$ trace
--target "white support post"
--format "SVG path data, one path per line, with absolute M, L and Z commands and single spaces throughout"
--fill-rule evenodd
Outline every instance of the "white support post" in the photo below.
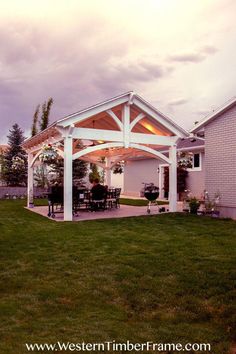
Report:
M 64 221 L 72 221 L 73 217 L 72 208 L 73 199 L 72 201 L 72 156 L 73 151 L 72 146 L 72 142 L 73 140 L 71 136 L 66 136 L 64 139 Z
M 129 147 L 130 141 L 130 105 L 126 104 L 123 107 L 122 113 L 123 131 L 123 137 L 124 147 L 127 148 Z
M 112 174 L 111 167 L 111 163 L 110 158 L 106 158 L 105 176 L 105 185 L 108 185 L 106 186 L 111 187 L 111 172 Z
M 28 208 L 32 208 L 34 207 L 33 196 L 33 166 L 31 166 L 33 159 L 33 155 L 32 153 L 28 153 L 28 171 L 27 188 L 27 206 Z
M 169 208 L 170 212 L 176 212 L 177 210 L 177 156 L 176 145 L 174 145 L 169 148 L 169 158 L 171 162 L 171 163 L 169 166 Z

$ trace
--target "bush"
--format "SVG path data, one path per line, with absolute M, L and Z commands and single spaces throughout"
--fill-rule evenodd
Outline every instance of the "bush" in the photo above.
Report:
M 188 202 L 189 202 L 190 213 L 193 214 L 197 214 L 197 212 L 200 206 L 200 203 L 196 197 L 191 198 Z

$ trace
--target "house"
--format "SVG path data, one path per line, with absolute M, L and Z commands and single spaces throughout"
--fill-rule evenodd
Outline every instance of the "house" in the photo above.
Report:
M 234 98 L 218 109 L 195 126 L 190 132 L 196 135 L 200 135 L 205 137 L 205 188 L 209 194 L 210 199 L 213 199 L 215 194 L 220 194 L 220 215 L 224 217 L 228 217 L 236 219 L 236 98 Z
M 160 160 L 152 158 L 130 158 L 125 162 L 124 171 L 124 175 L 120 178 L 123 182 L 123 193 L 130 196 L 139 196 L 144 183 L 148 183 L 151 182 L 160 188 L 160 198 L 165 198 L 164 188 L 164 168 L 168 166 Z M 192 159 L 192 164 L 191 168 L 188 168 L 187 187 L 190 190 L 192 195 L 201 198 L 204 192 L 205 186 L 205 166 L 204 139 L 200 138 L 186 138 L 179 141 L 177 145 L 177 153 L 191 153 Z M 115 186 L 119 178 L 113 176 L 112 182 Z M 118 185 L 122 185 L 120 181 Z

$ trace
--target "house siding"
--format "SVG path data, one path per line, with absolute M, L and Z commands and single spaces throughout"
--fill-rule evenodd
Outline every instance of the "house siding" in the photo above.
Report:
M 124 193 L 131 196 L 139 196 L 141 190 L 143 186 L 142 182 L 148 183 L 153 182 L 157 187 L 159 182 L 158 168 L 160 161 L 156 159 L 146 159 L 144 160 L 130 160 L 126 162 L 124 173 Z
M 130 160 L 126 162 L 124 173 L 124 194 L 132 196 L 139 196 L 141 190 L 143 186 L 143 182 L 149 183 L 150 182 L 154 183 L 155 185 L 159 187 L 159 174 L 161 171 L 158 166 L 166 163 L 158 159 L 153 159 L 134 160 Z M 205 166 L 204 152 L 202 151 L 193 151 L 197 153 L 201 152 L 202 160 L 201 171 L 189 171 L 187 181 L 187 187 L 193 195 L 199 198 L 202 196 L 205 188 Z M 163 194 L 161 192 L 160 196 Z
M 208 191 L 210 198 L 213 198 L 215 193 L 219 191 L 221 195 L 221 199 L 220 203 L 221 207 L 221 215 L 227 217 L 236 217 L 236 152 L 235 148 L 236 144 L 236 105 L 205 126 L 205 167 L 206 171 L 205 180 L 206 190 Z
M 189 189 L 190 190 L 192 195 L 196 197 L 201 199 L 203 197 L 205 188 L 205 155 L 203 151 L 194 151 L 194 153 L 200 153 L 201 155 L 201 169 L 200 171 L 194 170 L 193 171 L 189 170 L 188 172 L 187 185 L 187 189 Z

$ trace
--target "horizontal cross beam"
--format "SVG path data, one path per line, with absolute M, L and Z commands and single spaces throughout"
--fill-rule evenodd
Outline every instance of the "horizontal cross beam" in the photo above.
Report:
M 122 132 L 111 130 L 107 130 L 87 128 L 74 128 L 72 135 L 73 139 L 96 140 L 103 140 L 109 142 L 109 141 L 124 142 L 124 136 Z M 158 145 L 171 146 L 175 144 L 177 137 L 175 136 L 164 136 L 148 134 L 136 133 L 130 132 L 130 142 L 135 143 L 147 144 Z

